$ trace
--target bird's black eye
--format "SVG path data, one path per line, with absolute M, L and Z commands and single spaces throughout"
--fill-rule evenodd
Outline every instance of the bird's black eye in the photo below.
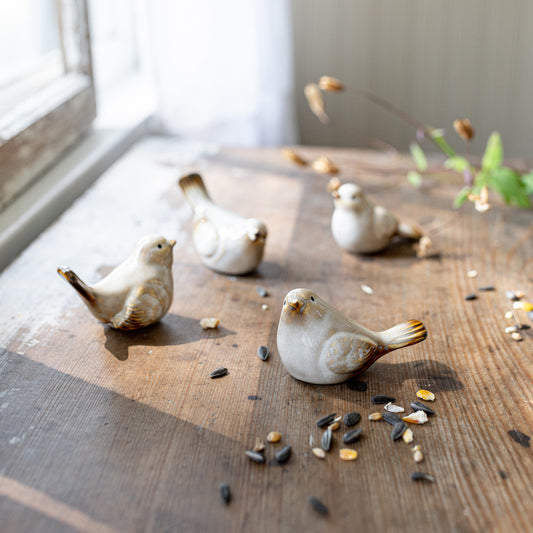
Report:
M 315 300 L 313 296 L 311 296 L 310 300 L 311 298 L 311 302 L 312 300 L 314 303 Z
M 162 244 L 158 244 L 157 246 L 160 250 L 162 248 Z
M 286 303 L 286 299 L 283 304 L 285 307 Z

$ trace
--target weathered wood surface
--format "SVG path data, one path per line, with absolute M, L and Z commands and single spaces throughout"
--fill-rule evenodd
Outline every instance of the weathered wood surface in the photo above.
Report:
M 532 330 L 524 331 L 524 341 L 515 343 L 505 332 L 506 289 L 523 289 L 532 300 L 533 232 L 531 212 L 500 208 L 481 215 L 467 208 L 454 215 L 450 207 L 456 187 L 438 185 L 412 190 L 402 177 L 406 160 L 368 152 L 327 151 L 341 166 L 343 179 L 355 178 L 376 199 L 430 231 L 441 258 L 417 260 L 410 245 L 401 243 L 380 254 L 363 258 L 340 251 L 328 230 L 333 201 L 325 191 L 326 178 L 281 161 L 277 150 L 226 150 L 203 157 L 164 140 L 146 140 L 114 166 L 0 276 L 0 513 L 3 531 L 321 531 L 333 530 L 462 532 L 528 530 L 533 522 L 532 449 L 511 439 L 510 430 L 532 435 L 533 369 Z M 411 317 L 423 320 L 430 332 L 426 342 L 388 355 L 359 378 L 369 386 L 365 392 L 352 390 L 346 385 L 317 387 L 291 379 L 281 363 L 274 343 L 283 295 L 296 286 L 310 287 L 333 305 L 370 328 L 386 328 Z M 155 231 L 177 240 L 174 257 L 175 297 L 170 311 L 160 324 L 134 333 L 120 333 L 98 324 L 69 286 L 55 274 L 56 266 L 66 264 L 91 283 L 127 256 L 139 236 Z M 264 262 L 253 276 L 234 278 L 216 274 L 200 265 L 190 239 L 190 211 L 175 183 L 179 173 L 195 168 L 203 173 L 212 196 L 223 205 L 264 220 L 270 229 Z M 415 443 L 421 444 L 426 461 L 415 465 L 409 444 L 391 441 L 389 424 L 368 421 L 372 394 L 391 394 L 406 408 L 420 387 L 436 392 L 435 415 L 425 426 L 414 427 Z M 310 435 L 318 443 L 321 432 L 314 422 L 326 413 L 360 411 L 364 438 L 350 447 L 360 452 L 356 462 L 346 463 L 337 457 L 344 428 L 334 433 L 335 445 L 323 462 L 311 454 Z M 267 445 L 265 466 L 251 463 L 243 453 L 274 429 L 282 433 L 282 443 Z M 289 443 L 294 454 L 284 467 L 273 462 L 274 451 Z M 202 331 L 198 321 L 205 316 L 219 317 L 222 326 L 216 331 Z M 414 483 L 409 476 L 417 469 L 435 475 L 435 484 Z M 220 500 L 218 483 L 229 482 L 234 498 L 227 508 Z M 307 502 L 314 495 L 329 507 L 329 517 L 319 516 Z M 463 296 L 488 283 L 497 289 L 468 302 Z M 271 357 L 264 363 L 255 354 L 261 343 L 270 346 Z M 230 375 L 218 380 L 209 379 L 210 371 L 226 365 Z M 264 286 L 270 295 L 261 299 L 254 288 Z M 375 289 L 372 296 L 360 290 L 363 282 Z M 466 277 L 469 269 L 478 269 L 479 278 Z M 323 153 L 308 149 L 306 155 Z

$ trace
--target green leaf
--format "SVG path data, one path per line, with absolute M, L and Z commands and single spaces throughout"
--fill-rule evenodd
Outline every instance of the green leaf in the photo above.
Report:
M 428 167 L 428 163 L 425 154 L 420 146 L 416 143 L 410 143 L 410 151 L 416 166 L 422 172 L 426 171 Z
M 523 182 L 519 173 L 507 167 L 501 167 L 493 170 L 490 174 L 488 183 L 490 187 L 501 195 L 507 204 L 514 204 L 520 207 L 526 208 L 530 206 L 530 202 L 527 194 L 525 185 Z
M 469 167 L 469 163 L 466 158 L 460 156 L 456 156 L 447 159 L 444 164 L 447 169 L 450 169 L 460 173 L 464 172 L 465 169 Z
M 418 172 L 414 171 L 409 171 L 407 175 L 407 179 L 410 184 L 414 187 L 416 188 L 420 187 L 421 184 L 423 179 L 421 175 Z
M 455 208 L 457 208 L 461 206 L 467 199 L 469 194 L 472 192 L 470 187 L 464 187 L 456 196 L 453 204 Z
M 522 175 L 522 182 L 524 185 L 524 190 L 525 194 L 529 195 L 533 195 L 533 171 L 532 171 L 527 174 Z
M 488 171 L 495 169 L 501 166 L 503 159 L 503 149 L 500 136 L 498 132 L 493 132 L 488 139 L 482 161 L 482 166 L 483 170 Z

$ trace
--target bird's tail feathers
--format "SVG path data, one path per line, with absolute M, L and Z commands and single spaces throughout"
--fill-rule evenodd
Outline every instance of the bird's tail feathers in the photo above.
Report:
M 87 303 L 94 304 L 96 300 L 96 297 L 93 290 L 77 276 L 74 271 L 67 267 L 58 267 L 57 272 L 69 282 L 76 290 L 87 302 Z
M 400 222 L 398 226 L 397 233 L 400 237 L 416 240 L 420 239 L 423 235 L 423 230 L 419 227 L 415 225 L 411 224 L 403 223 Z
M 410 320 L 410 321 L 397 325 L 381 333 L 390 350 L 393 350 L 418 343 L 426 339 L 427 335 L 427 331 L 423 323 L 417 320 Z
M 201 176 L 195 173 L 183 176 L 179 179 L 178 183 L 183 191 L 188 202 L 194 207 L 202 204 L 203 203 L 211 201 L 203 180 Z

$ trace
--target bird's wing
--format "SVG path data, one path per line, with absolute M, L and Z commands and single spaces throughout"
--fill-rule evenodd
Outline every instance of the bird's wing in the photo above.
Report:
M 374 224 L 376 236 L 378 236 L 381 238 L 390 238 L 397 230 L 398 222 L 394 215 L 381 206 L 375 206 L 374 211 Z
M 219 245 L 219 235 L 215 226 L 206 218 L 200 218 L 195 224 L 193 232 L 193 238 L 196 249 L 201 256 L 211 258 L 217 252 Z
M 114 327 L 125 330 L 136 329 L 144 327 L 157 321 L 163 315 L 165 304 L 163 295 L 164 288 L 157 283 L 151 282 L 140 287 L 128 297 L 122 310 L 113 317 L 111 321 Z
M 326 365 L 330 371 L 340 374 L 349 374 L 365 366 L 368 361 L 374 359 L 381 351 L 373 340 L 364 335 L 357 333 L 338 332 L 329 338 L 324 345 L 323 350 Z

